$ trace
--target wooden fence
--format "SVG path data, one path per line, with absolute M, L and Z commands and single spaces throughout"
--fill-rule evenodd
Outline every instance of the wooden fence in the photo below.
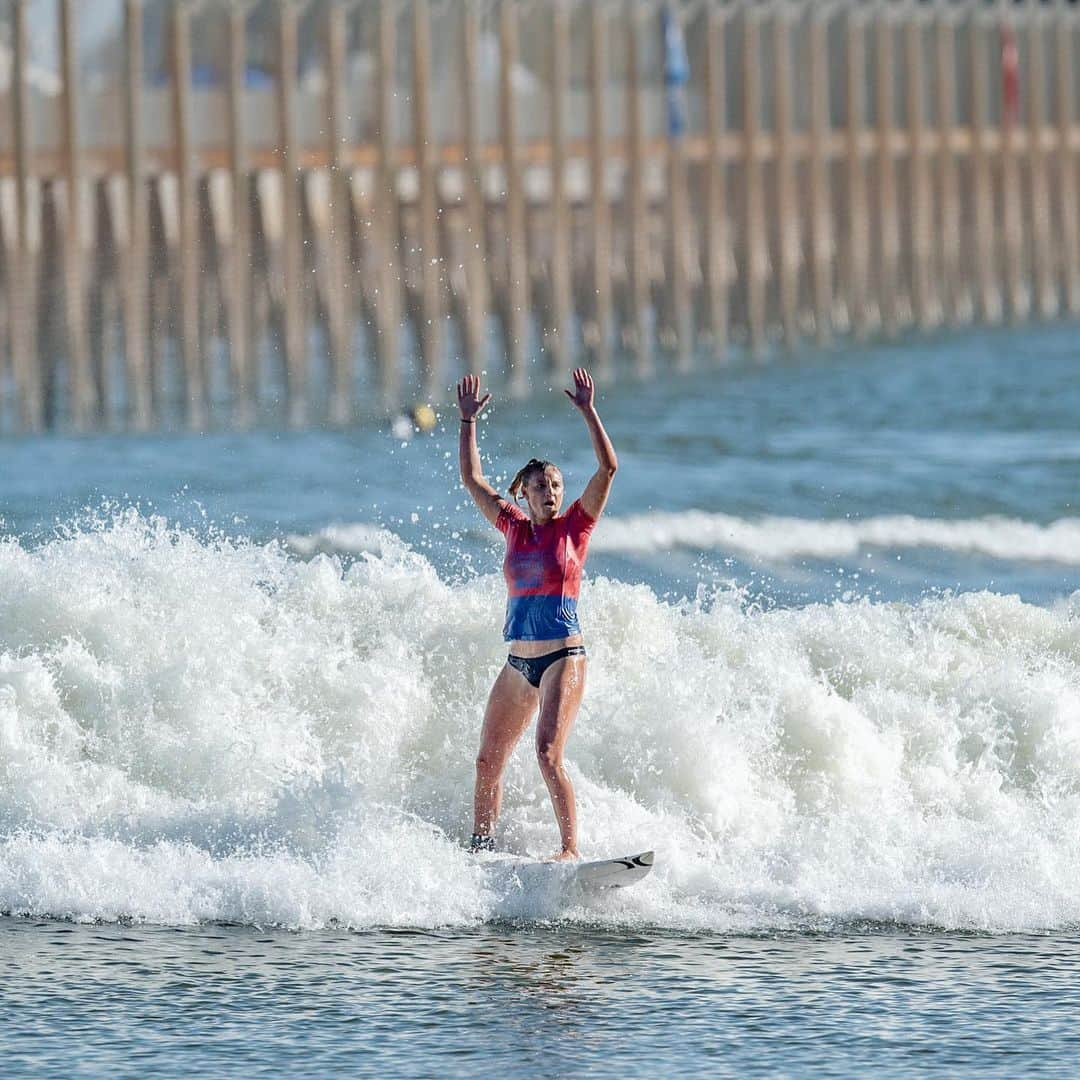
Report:
M 559 378 L 581 358 L 603 379 L 723 363 L 733 343 L 760 357 L 773 346 L 966 323 L 1076 315 L 1080 307 L 1076 45 L 1080 13 L 1073 4 L 825 3 L 620 0 L 259 0 L 113 0 L 116 27 L 90 48 L 82 36 L 86 10 L 74 0 L 9 0 L 0 66 L 0 430 L 268 423 L 349 422 L 413 402 L 441 398 L 460 371 L 483 369 L 517 395 Z

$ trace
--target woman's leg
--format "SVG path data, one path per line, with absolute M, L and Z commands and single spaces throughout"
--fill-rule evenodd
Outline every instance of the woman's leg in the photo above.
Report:
M 550 794 L 561 836 L 561 851 L 556 859 L 578 858 L 575 797 L 572 785 L 564 767 L 563 752 L 581 703 L 585 684 L 586 656 L 572 656 L 555 662 L 545 673 L 541 681 L 539 718 L 537 728 L 537 754 L 541 771 Z
M 487 836 L 493 832 L 501 808 L 502 788 L 502 775 L 510 755 L 536 711 L 539 693 L 517 670 L 505 664 L 493 685 L 487 705 L 476 763 L 476 780 L 474 798 L 474 833 Z

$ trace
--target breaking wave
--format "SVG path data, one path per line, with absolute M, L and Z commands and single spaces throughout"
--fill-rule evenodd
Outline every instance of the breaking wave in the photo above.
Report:
M 876 921 L 996 930 L 1080 924 L 1080 594 L 1047 609 L 988 591 L 889 604 L 866 600 L 763 611 L 729 589 L 671 603 L 643 585 L 597 577 L 586 583 L 582 603 L 590 651 L 589 687 L 568 753 L 579 796 L 583 852 L 598 857 L 656 848 L 657 868 L 646 882 L 621 894 L 527 893 L 466 854 L 473 757 L 487 690 L 503 661 L 501 580 L 494 574 L 453 585 L 390 531 L 369 532 L 349 565 L 323 553 L 301 560 L 281 546 L 188 532 L 133 510 L 68 530 L 32 548 L 13 538 L 0 542 L 0 911 L 99 920 L 127 918 L 174 924 L 219 921 L 296 927 L 447 926 L 501 919 L 564 919 L 724 931 Z M 780 558 L 843 544 L 992 543 L 1015 559 L 1033 541 L 1062 562 L 1073 523 L 934 523 L 891 517 L 860 523 L 759 522 L 685 514 L 609 521 L 596 546 L 690 542 L 768 546 Z M 557 840 L 551 810 L 526 738 L 509 768 L 500 841 L 507 849 L 543 855 Z

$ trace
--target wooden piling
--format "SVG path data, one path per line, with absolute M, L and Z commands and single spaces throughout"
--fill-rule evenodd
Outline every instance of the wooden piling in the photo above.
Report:
M 14 387 L 14 379 L 12 349 L 13 318 L 12 303 L 12 290 L 10 285 L 5 289 L 0 289 L 0 428 L 6 426 L 15 428 L 15 417 L 13 412 L 15 405 L 14 394 L 8 394 L 4 388 Z M 0 273 L 9 284 L 15 271 L 16 251 L 18 225 L 16 220 L 14 183 L 10 177 L 1 177 L 0 182 Z
M 1002 110 L 1001 145 L 1001 162 L 1006 298 L 1010 321 L 1018 322 L 1027 317 L 1030 307 L 1030 295 L 1024 276 L 1022 211 L 1020 177 L 1017 142 L 1019 117 L 1005 100 Z M 1008 68 L 1008 50 L 1016 48 L 1011 19 L 1003 15 L 998 22 L 1002 69 Z
M 816 342 L 821 346 L 830 339 L 833 307 L 833 275 L 832 264 L 835 253 L 827 148 L 830 134 L 829 74 L 827 26 L 828 15 L 819 15 L 810 11 L 807 38 L 807 64 L 810 99 L 809 191 L 810 207 L 811 288 Z
M 627 190 L 623 200 L 628 253 L 628 282 L 627 305 L 629 320 L 627 339 L 634 358 L 634 371 L 640 378 L 649 375 L 653 365 L 652 337 L 649 326 L 651 295 L 648 206 L 645 185 L 645 142 L 641 61 L 641 7 L 637 0 L 627 0 L 625 8 L 627 64 L 626 97 L 628 152 Z
M 711 343 L 710 352 L 713 362 L 720 362 L 726 356 L 729 320 L 729 286 L 731 257 L 727 202 L 727 164 L 724 143 L 727 133 L 726 114 L 727 106 L 724 40 L 727 15 L 711 3 L 706 9 L 706 41 L 704 82 L 706 134 L 705 205 L 706 209 L 704 275 L 706 326 Z
M 291 426 L 299 426 L 306 422 L 308 413 L 308 382 L 305 314 L 303 241 L 301 218 L 299 151 L 297 140 L 295 104 L 298 59 L 297 30 L 298 15 L 295 0 L 280 0 L 276 65 L 278 152 L 282 177 L 283 247 L 281 260 L 283 276 L 282 305 L 283 340 L 285 364 L 287 423 Z
M 248 370 L 253 383 L 251 393 L 253 408 L 257 410 L 260 400 L 264 399 L 276 406 L 280 379 L 276 371 L 271 375 L 268 388 L 276 396 L 264 395 L 259 384 L 265 379 L 265 374 L 259 363 L 259 356 L 271 339 L 271 313 L 281 275 L 278 271 L 281 227 L 280 216 L 280 186 L 274 182 L 280 177 L 270 168 L 252 168 L 249 174 L 250 201 L 249 222 L 252 238 L 252 251 L 259 254 L 249 267 L 248 285 L 250 300 L 248 311 L 250 322 L 249 340 L 251 348 Z
M 199 430 L 206 424 L 206 406 L 203 361 L 200 351 L 199 312 L 199 232 L 196 201 L 197 191 L 191 127 L 191 85 L 190 8 L 184 0 L 179 0 L 172 9 L 170 53 L 172 74 L 172 107 L 175 145 L 174 166 L 177 183 L 179 237 L 176 252 L 179 270 L 179 335 L 185 386 L 185 415 L 188 426 Z
M 205 0 L 177 0 L 164 14 L 169 86 L 143 87 L 143 0 L 123 0 L 125 74 L 118 95 L 79 97 L 75 0 L 55 0 L 62 80 L 57 101 L 46 102 L 26 53 L 30 0 L 8 0 L 12 51 L 9 146 L 0 150 L 0 377 L 5 416 L 30 432 L 68 417 L 76 430 L 122 416 L 142 428 L 182 376 L 186 422 L 201 428 L 209 409 L 211 334 L 219 330 L 227 342 L 232 422 L 250 423 L 257 397 L 254 341 L 272 308 L 282 344 L 290 423 L 303 423 L 309 402 L 308 341 L 326 339 L 329 418 L 343 424 L 352 416 L 351 310 L 356 307 L 374 324 L 381 402 L 399 408 L 402 238 L 409 238 L 409 317 L 416 325 L 425 396 L 433 396 L 441 379 L 448 283 L 473 367 L 485 366 L 488 311 L 496 306 L 503 326 L 511 393 L 524 393 L 533 369 L 530 270 L 535 274 L 545 357 L 556 375 L 573 363 L 578 296 L 585 341 L 599 377 L 615 373 L 616 331 L 641 375 L 653 367 L 654 294 L 663 344 L 688 363 L 696 333 L 720 355 L 729 332 L 729 289 L 737 282 L 738 318 L 758 353 L 778 326 L 790 345 L 809 325 L 805 291 L 819 340 L 846 320 L 861 335 L 875 320 L 874 289 L 886 328 L 896 330 L 913 310 L 920 327 L 967 318 L 974 295 L 984 322 L 1000 317 L 1004 296 L 1011 319 L 1080 310 L 1080 207 L 1077 203 L 1076 12 L 1071 7 L 847 4 L 845 119 L 837 131 L 830 123 L 829 13 L 823 4 L 799 14 L 788 4 L 677 4 L 694 46 L 690 132 L 648 135 L 648 119 L 663 103 L 663 89 L 644 76 L 659 43 L 655 4 L 634 0 L 542 0 L 520 25 L 521 0 L 466 0 L 460 7 L 461 40 L 441 40 L 431 0 L 410 0 L 413 132 L 406 145 L 394 129 L 404 103 L 395 79 L 397 0 L 333 0 L 319 8 L 322 54 L 327 93 L 320 103 L 298 81 L 299 19 L 310 0 L 268 0 L 257 16 L 280 15 L 267 44 L 277 49 L 275 86 L 247 85 L 245 30 L 251 0 L 219 7 L 229 76 L 221 85 L 192 86 L 191 21 Z M 360 99 L 364 142 L 351 144 L 345 99 L 347 30 L 352 11 L 376 35 L 352 56 L 360 79 L 368 56 L 376 57 L 374 118 Z M 458 51 L 463 144 L 443 142 L 446 47 Z M 876 124 L 866 119 L 865 19 L 875 20 Z M 744 20 L 739 71 L 724 73 L 724 26 L 737 15 Z M 731 75 L 743 83 L 741 124 L 726 130 L 724 95 Z M 116 100 L 123 144 L 101 141 L 109 125 L 86 110 Z M 499 38 L 498 86 L 478 85 L 495 52 L 481 32 L 481 11 Z M 970 125 L 958 126 L 958 79 L 969 65 Z M 550 108 L 548 117 L 519 114 L 526 86 Z M 587 59 L 586 82 L 571 88 L 570 58 L 580 49 Z M 164 104 L 175 135 L 141 130 Z M 209 102 L 226 136 L 194 138 L 218 127 L 192 112 Z M 726 206 L 731 169 L 741 185 L 739 213 Z M 495 138 L 484 138 L 481 109 L 498 110 Z M 615 138 L 608 110 L 625 114 L 624 138 Z M 830 191 L 834 167 L 847 176 L 842 199 Z M 793 56 L 793 20 L 806 17 L 806 32 Z M 543 58 L 522 34 L 541 25 Z M 503 197 L 484 190 L 499 171 L 506 178 Z M 550 169 L 549 202 L 539 203 L 545 169 Z M 122 325 L 124 367 L 112 350 Z M 838 243 L 844 256 L 841 275 L 831 265 Z M 1006 99 L 998 123 L 999 67 Z M 776 121 L 765 130 L 766 92 Z M 176 345 L 183 366 L 165 370 Z M 587 114 L 570 115 L 571 92 Z M 606 99 L 620 81 L 618 106 Z M 315 317 L 325 334 L 308 336 Z
M 693 333 L 691 285 L 691 271 L 693 256 L 693 243 L 690 232 L 686 137 L 681 133 L 669 133 L 667 142 L 668 158 L 668 196 L 666 202 L 669 215 L 668 228 L 669 243 L 668 274 L 670 331 L 673 345 L 676 371 L 689 371 L 693 361 Z M 682 14 L 676 4 L 669 8 L 671 19 L 682 19 Z
M 1061 267 L 1064 305 L 1071 316 L 1080 312 L 1080 216 L 1077 208 L 1076 153 L 1072 144 L 1075 84 L 1073 58 L 1076 36 L 1074 19 L 1065 11 L 1058 15 L 1055 38 L 1057 107 L 1057 180 L 1059 234 L 1062 238 L 1061 255 Z
M 862 15 L 853 8 L 848 10 L 846 18 L 846 48 L 845 65 L 847 102 L 845 163 L 847 204 L 847 228 L 845 240 L 845 290 L 847 297 L 848 321 L 857 339 L 865 337 L 870 326 L 867 283 L 869 268 L 869 214 L 866 185 L 866 173 L 862 147 L 862 134 L 866 116 L 864 84 L 865 58 L 865 30 Z
M 387 410 L 396 403 L 400 378 L 399 314 L 401 309 L 400 261 L 398 255 L 398 234 L 397 159 L 395 143 L 394 103 L 396 83 L 396 34 L 397 0 L 380 0 L 377 19 L 377 84 L 376 101 L 377 123 L 377 149 L 374 245 L 374 260 L 376 268 L 376 358 L 378 391 L 382 408 Z
M 252 238 L 251 219 L 251 203 L 245 99 L 246 87 L 246 23 L 249 4 L 233 2 L 225 13 L 228 59 L 227 93 L 228 97 L 228 162 L 232 201 L 231 226 L 226 257 L 228 289 L 226 304 L 230 391 L 232 422 L 239 427 L 246 427 L 255 419 L 255 388 L 252 370 L 252 349 L 250 307 L 252 301 L 249 256 Z
M 744 240 L 747 307 L 747 322 L 751 351 L 760 358 L 766 339 L 766 303 L 769 266 L 760 143 L 761 111 L 759 26 L 757 14 L 749 6 L 743 12 L 743 48 L 742 61 L 743 101 L 743 180 L 745 207 Z
M 517 9 L 515 0 L 500 0 L 499 11 L 500 47 L 500 124 L 505 190 L 506 243 L 507 247 L 506 350 L 508 390 L 512 396 L 524 396 L 528 389 L 527 352 L 529 341 L 529 284 L 524 193 L 521 169 L 515 74 L 518 55 Z
M 61 64 L 63 73 L 62 102 L 63 152 L 67 208 L 66 233 L 62 241 L 65 286 L 66 344 L 70 367 L 70 414 L 73 427 L 79 432 L 92 425 L 96 404 L 96 396 L 91 375 L 87 333 L 84 270 L 86 222 L 84 212 L 85 182 L 83 176 L 78 105 L 77 35 L 74 0 L 61 0 L 60 15 Z
M 45 421 L 37 327 L 36 238 L 33 216 L 35 212 L 28 110 L 29 106 L 26 79 L 29 51 L 26 0 L 12 0 L 12 42 L 11 97 L 15 168 L 17 226 L 14 271 L 11 284 L 12 368 L 17 398 L 17 412 L 22 430 L 31 433 L 40 431 Z
M 167 336 L 171 333 L 175 342 L 179 332 L 174 293 L 173 253 L 179 243 L 175 193 L 177 188 L 175 174 L 159 172 L 148 178 L 146 189 L 147 281 L 147 358 L 152 377 L 156 407 L 162 419 L 166 419 L 167 394 L 172 388 L 164 360 Z M 100 379 L 100 395 L 103 402 L 108 403 L 112 398 L 105 380 L 111 377 L 105 367 L 97 365 L 94 370 Z M 113 214 L 113 220 L 119 220 L 119 215 Z
M 45 365 L 42 373 L 44 413 L 44 427 L 54 427 L 62 418 L 66 404 L 68 412 L 67 423 L 73 427 L 71 413 L 72 394 L 70 384 L 71 371 L 70 354 L 67 348 L 68 329 L 66 313 L 65 252 L 70 240 L 70 231 L 67 227 L 67 187 L 66 179 L 41 184 L 40 233 L 40 256 L 41 271 L 37 318 L 39 325 L 39 350 Z M 62 397 L 60 382 L 61 370 L 65 365 L 68 376 L 68 393 Z
M 1054 279 L 1054 246 L 1051 231 L 1051 206 L 1049 181 L 1044 143 L 1046 110 L 1045 90 L 1046 60 L 1044 44 L 1045 26 L 1041 12 L 1037 11 L 1028 18 L 1028 148 L 1030 205 L 1027 216 L 1031 234 L 1035 297 L 1039 314 L 1045 318 L 1052 318 L 1058 311 L 1057 285 Z
M 351 215 L 351 178 L 345 156 L 348 141 L 345 97 L 347 30 L 347 12 L 340 2 L 334 2 L 326 10 L 327 90 L 327 131 L 331 194 L 331 205 L 328 242 L 326 254 L 328 275 L 327 299 L 328 311 L 328 341 L 331 368 L 329 408 L 329 421 L 342 426 L 352 418 L 352 329 L 351 288 L 353 276 L 350 253 Z
M 591 354 L 594 373 L 602 381 L 609 381 L 613 375 L 612 330 L 611 251 L 611 221 L 606 179 L 607 175 L 608 148 L 606 102 L 607 80 L 607 9 L 605 0 L 596 0 L 590 7 L 589 78 L 590 199 L 591 219 L 591 280 L 592 300 L 586 342 Z
M 798 341 L 798 306 L 800 254 L 799 222 L 800 212 L 796 195 L 795 172 L 792 143 L 791 58 L 790 23 L 783 9 L 778 7 L 772 19 L 776 163 L 777 231 L 780 312 L 784 343 L 788 349 L 794 349 Z
M 442 367 L 442 309 L 441 264 L 438 241 L 437 180 L 436 152 L 431 120 L 431 26 L 428 0 L 413 0 L 412 10 L 413 48 L 413 142 L 418 181 L 418 239 L 420 270 L 420 314 L 418 331 L 421 365 L 421 398 L 430 402 L 437 396 Z
M 94 184 L 94 197 L 97 243 L 90 260 L 89 287 L 87 314 L 89 355 L 102 422 L 107 426 L 113 423 L 121 395 L 116 394 L 115 363 L 120 307 L 119 282 L 113 271 L 113 252 L 123 250 L 126 218 L 126 187 L 118 176 L 108 176 Z
M 551 264 L 550 269 L 552 326 L 548 328 L 552 380 L 562 379 L 569 373 L 573 358 L 573 320 L 572 265 L 570 243 L 570 212 L 566 184 L 567 154 L 565 99 L 569 73 L 570 39 L 569 13 L 566 0 L 553 0 L 551 48 L 549 60 L 551 129 Z
M 467 368 L 473 372 L 484 368 L 487 352 L 487 333 L 489 294 L 487 263 L 487 230 L 483 164 L 479 129 L 477 91 L 477 73 L 479 62 L 478 25 L 475 0 L 464 0 L 461 4 L 461 76 L 465 179 L 464 198 L 466 241 L 464 252 L 464 333 Z
M 147 339 L 148 281 L 149 274 L 145 153 L 142 107 L 143 91 L 143 21 L 142 0 L 124 0 L 124 167 L 126 182 L 126 241 L 120 253 L 120 270 L 122 278 L 122 314 L 124 330 L 124 360 L 130 406 L 129 424 L 136 431 L 148 430 L 153 420 L 154 400 Z M 98 394 L 99 409 L 104 402 Z
M 894 88 L 893 22 L 888 10 L 879 10 L 875 25 L 876 60 L 877 154 L 878 238 L 878 301 L 884 332 L 894 334 L 900 325 L 901 309 L 899 288 L 900 228 L 893 143 L 895 107 Z
M 1000 321 L 1002 314 L 1002 298 L 997 270 L 997 230 L 994 211 L 992 181 L 988 145 L 989 79 L 987 57 L 987 37 L 982 19 L 975 13 L 969 25 L 971 49 L 970 109 L 972 120 L 972 141 L 971 162 L 974 192 L 974 215 L 969 262 L 975 267 L 979 310 L 984 322 L 993 323 Z
M 951 15 L 946 12 L 938 15 L 935 26 L 936 118 L 938 140 L 937 161 L 937 177 L 939 193 L 939 215 L 937 231 L 937 254 L 944 315 L 952 325 L 957 325 L 970 315 L 970 305 L 962 286 L 960 238 L 961 234 L 956 157 L 952 137 L 956 119 L 955 33 Z
M 909 188 L 911 207 L 910 249 L 911 255 L 911 284 L 915 317 L 920 329 L 926 330 L 940 321 L 940 303 L 933 279 L 933 212 L 925 118 L 923 47 L 924 28 L 920 16 L 912 12 L 905 26 L 905 36 L 909 173 Z

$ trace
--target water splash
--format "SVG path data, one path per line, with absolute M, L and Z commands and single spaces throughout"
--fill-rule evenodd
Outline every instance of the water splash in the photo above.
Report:
M 589 687 L 568 754 L 579 793 L 583 851 L 595 857 L 656 847 L 655 874 L 626 894 L 594 897 L 522 893 L 465 855 L 473 761 L 485 696 L 503 660 L 501 581 L 494 575 L 452 585 L 390 532 L 348 565 L 325 553 L 300 561 L 279 547 L 183 530 L 130 509 L 70 528 L 31 549 L 9 539 L 0 543 L 0 910 L 93 919 L 135 918 L 170 923 L 216 920 L 292 926 L 459 925 L 492 919 L 581 919 L 724 931 L 878 920 L 988 929 L 1059 927 L 1080 921 L 1080 594 L 1048 609 L 986 591 L 893 605 L 860 601 L 765 611 L 724 589 L 673 604 L 641 585 L 594 578 L 582 595 L 590 653 Z M 550 806 L 526 739 L 509 766 L 501 840 L 512 850 L 546 853 L 556 839 Z

